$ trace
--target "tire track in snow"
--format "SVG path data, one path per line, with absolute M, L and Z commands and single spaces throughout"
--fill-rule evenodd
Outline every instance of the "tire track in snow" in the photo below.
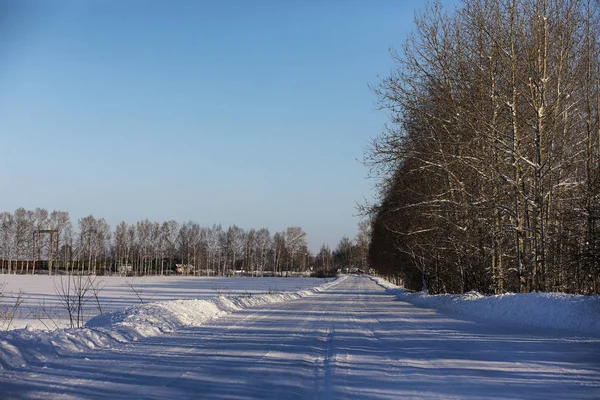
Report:
M 282 350 L 294 341 L 301 337 L 303 332 L 310 332 L 309 325 L 319 325 L 323 323 L 327 314 L 332 306 L 331 301 L 322 309 L 315 308 L 310 309 L 310 314 L 298 322 L 300 323 L 282 340 L 272 343 L 270 350 L 263 354 L 245 374 L 230 384 L 233 385 L 240 385 L 248 381 L 247 376 L 253 375 L 258 371 L 262 369 L 263 364 L 279 357 L 283 354 Z M 222 330 L 214 334 L 220 336 L 226 336 L 228 332 L 233 332 L 238 329 L 244 327 L 260 325 L 260 322 L 271 316 L 268 312 L 264 312 L 264 305 L 260 313 L 253 312 L 245 318 L 231 326 L 220 326 L 227 317 L 235 318 L 236 312 L 231 314 L 220 321 L 216 321 L 212 326 L 219 325 L 219 328 L 225 330 L 225 335 Z M 203 365 L 183 373 L 181 376 L 171 378 L 167 384 L 163 385 L 165 387 L 171 387 L 180 382 L 182 378 L 193 375 L 203 369 Z M 320 358 L 318 354 L 313 353 L 303 356 L 305 361 L 318 365 Z M 339 284 L 334 284 L 318 294 L 313 295 L 308 299 L 317 299 L 323 296 L 330 290 L 336 287 Z M 319 335 L 311 340 L 317 342 L 327 342 L 326 338 L 328 333 L 323 334 L 321 329 L 318 329 Z M 210 324 L 199 328 L 199 329 L 210 328 Z M 306 299 L 299 299 L 292 302 L 301 302 Z M 214 355 L 225 355 L 222 351 Z M 272 305 L 271 308 L 275 308 L 279 305 Z M 189 352 L 196 351 L 193 347 Z M 251 325 L 246 323 L 251 321 Z M 247 309 L 251 312 L 252 308 Z
M 312 324 L 319 325 L 324 319 L 326 314 L 332 306 L 329 304 L 323 309 L 318 309 L 314 308 L 310 310 L 309 316 L 301 321 L 288 336 L 281 341 L 272 344 L 276 348 L 272 348 L 256 361 L 255 365 L 247 371 L 246 375 L 250 375 L 261 369 L 262 369 L 262 364 L 273 359 L 276 359 L 284 352 L 280 351 L 301 336 L 300 332 L 310 332 L 310 330 L 306 327 Z M 313 353 L 303 357 L 305 361 L 311 362 L 314 364 L 320 364 L 319 354 L 315 354 L 313 349 Z M 326 338 L 324 341 L 322 330 L 317 329 L 319 336 L 313 338 L 312 340 L 316 343 L 326 341 Z M 233 384 L 240 384 L 247 381 L 247 377 L 242 377 Z M 318 296 L 323 296 L 323 294 L 319 294 Z

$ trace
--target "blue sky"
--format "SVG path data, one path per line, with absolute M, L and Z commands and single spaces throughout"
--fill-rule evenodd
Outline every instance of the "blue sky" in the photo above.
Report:
M 120 221 L 133 222 L 141 219 L 195 221 L 203 225 L 219 223 L 247 228 L 268 227 L 272 232 L 299 225 L 306 230 L 311 251 L 326 242 L 333 248 L 343 235 L 354 237 L 358 221 L 356 203 L 373 197 L 373 185 L 359 161 L 369 139 L 380 134 L 387 115 L 375 109 L 375 99 L 366 85 L 375 84 L 393 68 L 388 47 L 399 48 L 413 27 L 414 12 L 424 1 L 347 0 L 216 1 L 0 1 L 0 147 L 0 211 L 37 207 L 69 211 L 73 221 L 88 214 L 106 218 L 113 227 Z

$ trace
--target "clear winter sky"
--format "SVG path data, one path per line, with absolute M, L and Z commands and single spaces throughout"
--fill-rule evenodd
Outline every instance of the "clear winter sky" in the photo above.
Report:
M 368 84 L 377 85 L 378 75 L 386 76 L 393 66 L 388 48 L 399 48 L 413 27 L 414 10 L 425 1 L 347 0 L 232 0 L 194 1 L 98 0 L 56 1 L 0 0 L 0 211 L 39 207 L 68 211 L 74 221 L 89 214 L 106 218 L 113 228 L 119 221 L 134 222 L 142 219 L 192 221 L 205 225 L 216 223 L 252 228 L 268 227 L 272 233 L 298 224 L 307 231 L 310 250 L 316 251 L 325 242 L 333 248 L 344 234 L 352 238 L 357 229 L 356 203 L 373 197 L 373 181 L 365 179 L 368 171 L 359 162 L 369 139 L 380 134 L 387 115 L 376 109 Z

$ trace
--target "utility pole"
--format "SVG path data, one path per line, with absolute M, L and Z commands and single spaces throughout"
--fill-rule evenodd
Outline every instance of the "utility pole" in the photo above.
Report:
M 50 237 L 49 246 L 49 257 L 48 261 L 49 275 L 53 274 L 52 273 L 53 251 L 53 237 L 54 233 L 57 233 L 57 245 L 58 243 L 58 229 L 52 229 L 49 225 L 47 229 L 41 229 L 37 230 L 38 236 L 39 238 L 39 234 L 45 233 L 49 233 Z M 35 241 L 34 243 L 34 249 L 35 247 Z M 35 254 L 35 249 L 34 252 Z

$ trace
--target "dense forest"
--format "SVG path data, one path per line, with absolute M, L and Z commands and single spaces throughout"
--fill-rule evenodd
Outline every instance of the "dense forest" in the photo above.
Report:
M 291 227 L 272 235 L 267 228 L 245 230 L 234 225 L 224 229 L 220 224 L 205 228 L 192 221 L 181 223 L 172 220 L 160 223 L 145 220 L 132 224 L 121 222 L 113 231 L 105 219 L 88 216 L 79 219 L 75 228 L 67 211 L 49 211 L 42 208 L 31 210 L 20 208 L 13 213 L 0 211 L 0 272 L 24 274 L 86 273 L 96 275 L 111 274 L 134 275 L 166 275 L 176 273 L 188 275 L 219 275 L 288 276 L 300 274 L 319 276 L 335 275 L 338 269 L 365 266 L 368 251 L 369 225 L 365 222 L 359 223 L 359 233 L 354 241 L 344 236 L 333 251 L 324 244 L 315 256 L 309 251 L 304 230 L 300 227 Z
M 374 88 L 380 108 L 388 111 L 390 119 L 385 131 L 370 144 L 365 160 L 378 180 L 379 201 L 371 209 L 372 239 L 369 254 L 370 264 L 384 275 L 398 279 L 411 289 L 427 288 L 432 293 L 457 293 L 473 290 L 489 293 L 544 291 L 596 294 L 600 291 L 600 89 L 599 3 L 595 0 L 464 0 L 456 10 L 445 10 L 436 2 L 415 15 L 416 29 L 399 51 L 392 51 L 395 69 Z

